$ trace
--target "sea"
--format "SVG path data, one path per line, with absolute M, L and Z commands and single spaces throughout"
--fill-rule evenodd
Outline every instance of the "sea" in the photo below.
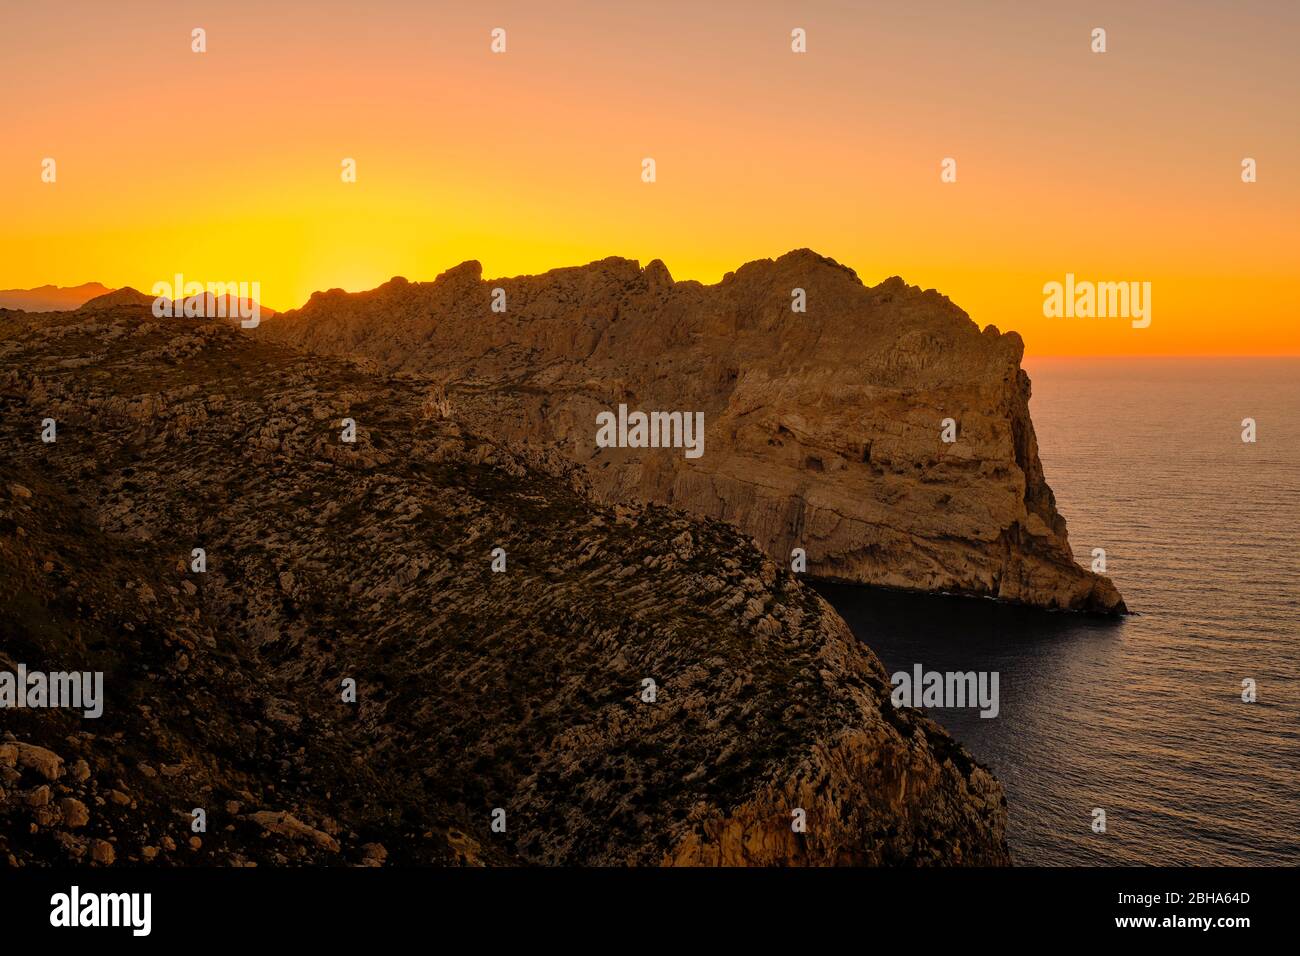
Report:
M 1107 570 L 1133 613 L 1118 621 L 1014 607 L 987 600 L 923 595 L 823 583 L 818 588 L 890 670 L 998 671 L 999 716 L 981 719 L 977 710 L 932 708 L 927 711 L 1000 779 L 1008 798 L 1012 860 L 1021 865 L 1300 865 L 1300 358 L 1284 359 L 1042 359 L 1024 363 L 1033 383 L 1031 410 L 1045 472 L 1078 562 L 1090 567 L 1094 548 L 1104 548 Z M 1254 419 L 1255 442 L 1243 441 L 1244 419 Z

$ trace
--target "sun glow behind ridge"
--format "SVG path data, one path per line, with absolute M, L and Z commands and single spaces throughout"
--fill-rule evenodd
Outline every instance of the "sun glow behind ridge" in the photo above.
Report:
M 1086 14 L 940 3 L 790 11 L 777 3 L 718 9 L 678 3 L 624 9 L 577 1 L 548 8 L 506 3 L 487 16 L 411 3 L 276 5 L 234 1 L 217 7 L 149 2 L 118 12 L 90 2 L 6 11 L 0 41 L 1 209 L 0 288 L 99 281 L 144 289 L 179 272 L 198 281 L 258 280 L 267 307 L 296 308 L 316 290 L 370 288 L 397 274 L 424 281 L 468 258 L 481 260 L 487 277 L 532 273 L 612 256 L 664 260 L 675 278 L 713 282 L 745 262 L 806 246 L 846 263 L 870 284 L 894 275 L 946 294 L 979 322 L 1022 332 L 1030 354 L 1300 354 L 1293 283 L 1300 238 L 1300 142 L 1288 98 L 1300 74 L 1289 45 L 1300 14 L 1285 5 L 1241 4 L 1228 9 L 1100 4 Z M 1152 282 L 1153 325 L 1134 331 L 1123 320 L 1060 320 L 1042 316 L 1042 285 L 1069 272 L 1092 279 Z M 1086 41 L 1093 20 L 1107 23 L 1113 50 L 1093 56 Z M 209 33 L 209 53 L 191 54 L 188 31 L 200 23 Z M 489 29 L 509 29 L 508 53 L 488 52 Z M 1260 182 L 1240 183 L 1241 157 L 1258 158 Z M 789 30 L 807 28 L 809 53 L 790 54 Z M 58 158 L 58 183 L 40 183 L 40 159 Z M 958 182 L 939 183 L 939 160 L 957 158 Z M 656 158 L 658 182 L 639 179 L 641 157 Z M 339 181 L 342 158 L 357 159 L 357 183 Z

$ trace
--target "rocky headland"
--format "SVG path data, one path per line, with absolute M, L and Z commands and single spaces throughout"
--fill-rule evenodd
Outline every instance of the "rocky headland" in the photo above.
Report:
M 989 597 L 1046 608 L 1121 614 L 1125 605 L 1112 582 L 1077 565 L 1040 462 L 1029 408 L 1030 380 L 1020 366 L 1024 346 L 1017 333 L 979 327 L 948 298 L 892 278 L 869 288 L 847 267 L 805 249 L 771 260 L 752 261 L 712 286 L 673 280 L 663 263 L 610 259 L 533 276 L 484 280 L 478 262 L 466 262 L 428 283 L 397 278 L 367 293 L 319 292 L 302 308 L 261 324 L 253 335 L 322 353 L 369 359 L 378 370 L 411 374 L 443 390 L 457 414 L 480 434 L 560 452 L 583 468 L 598 498 L 608 503 L 658 503 L 738 527 L 783 567 L 802 548 L 810 575 L 868 584 Z M 704 412 L 704 454 L 693 459 L 672 448 L 599 447 L 596 416 L 622 405 L 640 410 Z

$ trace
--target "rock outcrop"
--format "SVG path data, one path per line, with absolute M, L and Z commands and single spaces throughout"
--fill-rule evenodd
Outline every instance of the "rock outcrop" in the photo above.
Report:
M 561 455 L 474 431 L 439 388 L 266 342 L 222 321 L 156 320 L 139 304 L 42 317 L 0 312 L 0 610 L 0 668 L 104 673 L 103 716 L 65 710 L 0 710 L 0 860 L 15 865 L 355 864 L 1005 864 L 1006 805 L 999 784 L 939 727 L 916 711 L 892 707 L 883 666 L 818 595 L 727 524 L 662 507 L 594 503 L 585 471 Z M 355 443 L 342 441 L 342 419 L 356 421 Z M 45 418 L 56 420 L 56 441 L 40 440 Z M 205 810 L 206 830 L 193 830 L 194 809 Z M 506 570 L 490 569 L 498 547 Z M 799 809 L 807 831 L 791 829 Z
M 608 502 L 657 502 L 730 523 L 753 537 L 772 558 L 788 565 L 793 548 L 804 548 L 812 575 L 878 585 L 986 596 L 1043 607 L 1117 613 L 1125 608 L 1112 582 L 1077 565 L 1039 461 L 1018 334 L 979 327 L 945 297 L 892 278 L 870 289 L 849 268 L 804 249 L 778 258 L 749 263 L 713 286 L 673 281 L 663 263 L 610 259 L 536 276 L 484 281 L 478 262 L 467 262 L 424 284 L 397 278 L 368 293 L 319 292 L 301 309 L 264 324 L 256 334 L 321 352 L 368 357 L 383 369 L 416 373 L 437 382 L 459 414 L 484 434 L 558 448 L 585 467 L 598 494 Z M 689 461 L 678 448 L 597 448 L 596 415 L 622 404 L 639 411 L 703 411 L 706 433 L 704 455 Z M 952 419 L 956 441 L 943 441 L 944 419 Z M 801 296 L 807 312 L 792 310 Z

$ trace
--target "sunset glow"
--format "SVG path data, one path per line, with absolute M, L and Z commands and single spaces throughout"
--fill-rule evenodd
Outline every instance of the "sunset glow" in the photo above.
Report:
M 88 2 L 10 6 L 0 13 L 0 289 L 89 282 L 148 289 L 178 272 L 202 281 L 259 281 L 267 307 L 299 307 L 316 289 L 369 289 L 396 274 L 423 281 L 466 259 L 480 259 L 487 277 L 532 273 L 612 256 L 664 260 L 675 278 L 713 282 L 745 262 L 807 246 L 849 265 L 870 285 L 892 276 L 945 293 L 979 322 L 1021 332 L 1030 355 L 1300 354 L 1295 278 L 1300 238 L 1300 136 L 1294 114 L 1300 8 L 1201 3 L 1099 4 L 1085 11 L 1010 4 L 749 4 L 743 15 L 706 4 L 501 3 L 475 13 L 423 3 L 132 3 L 128 7 Z M 1044 318 L 1042 286 L 1065 277 L 1152 283 L 1153 323 L 1142 330 L 1123 320 Z M 1110 51 L 1093 55 L 1087 38 L 1096 25 L 1107 28 Z M 791 28 L 807 29 L 808 54 L 791 55 Z M 489 52 L 489 31 L 508 30 L 508 53 Z M 957 159 L 958 182 L 940 183 L 942 158 Z M 208 53 L 190 52 L 193 27 L 207 30 Z M 340 161 L 356 158 L 357 183 L 340 182 Z M 642 157 L 657 160 L 657 182 L 640 181 Z M 1258 161 L 1258 182 L 1242 183 L 1242 158 Z M 57 182 L 41 182 L 42 158 L 57 160 Z

